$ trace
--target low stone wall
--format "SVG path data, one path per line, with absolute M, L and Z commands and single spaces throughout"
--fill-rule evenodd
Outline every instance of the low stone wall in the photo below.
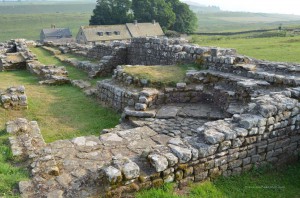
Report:
M 97 83 L 97 90 L 96 92 L 97 96 L 100 100 L 102 102 L 106 105 L 111 107 L 118 111 L 122 111 L 125 107 L 130 106 L 134 106 L 134 104 L 138 102 L 139 95 L 140 89 L 130 90 L 130 91 L 124 87 L 115 86 L 115 84 L 109 80 L 104 80 L 102 81 Z
M 197 45 L 188 44 L 186 40 L 177 39 L 159 38 L 133 38 L 128 48 L 128 64 L 133 65 L 170 65 L 178 63 L 193 63 L 197 60 L 201 61 L 204 57 L 208 56 L 223 55 L 221 56 L 230 55 L 236 55 L 236 51 L 233 49 L 226 49 L 205 47 L 201 47 Z
M 239 95 L 233 92 L 228 91 L 220 89 L 216 89 L 212 86 L 194 85 L 188 86 L 184 83 L 178 83 L 177 87 L 171 88 L 171 87 L 160 90 L 153 88 L 138 88 L 126 87 L 126 85 L 114 80 L 105 80 L 97 83 L 97 97 L 108 106 L 113 108 L 118 111 L 123 111 L 127 106 L 128 108 L 124 111 L 127 116 L 135 115 L 139 115 L 138 117 L 155 117 L 155 112 L 151 111 L 151 113 L 142 111 L 150 110 L 165 104 L 176 103 L 193 103 L 202 102 L 204 103 L 211 102 L 224 111 L 226 111 L 233 100 L 238 100 Z M 250 99 L 244 97 L 242 101 L 246 102 Z
M 66 84 L 70 83 L 70 79 L 68 77 L 68 73 L 65 68 L 66 67 L 60 66 L 62 67 L 52 66 L 46 66 L 37 61 L 28 61 L 27 64 L 27 70 L 32 73 L 38 76 L 41 80 L 39 83 L 41 84 L 52 85 L 57 85 Z
M 156 132 L 146 126 L 125 130 L 112 131 L 97 138 L 93 136 L 75 138 L 71 140 L 64 140 L 44 145 L 45 144 L 36 145 L 37 149 L 30 149 L 31 145 L 23 144 L 29 138 L 40 139 L 40 135 L 34 131 L 38 131 L 34 122 L 28 122 L 21 119 L 7 124 L 7 131 L 15 136 L 10 141 L 14 146 L 13 153 L 26 156 L 30 155 L 33 160 L 32 166 L 33 180 L 20 182 L 19 186 L 23 196 L 38 197 L 42 195 L 68 197 L 78 197 L 103 195 L 107 197 L 119 197 L 143 189 L 160 186 L 166 183 L 175 182 L 181 187 L 185 186 L 192 182 L 198 182 L 208 179 L 214 179 L 221 175 L 226 176 L 237 175 L 254 167 L 270 164 L 277 166 L 299 159 L 300 145 L 300 102 L 292 97 L 300 96 L 299 88 L 278 93 L 272 93 L 254 98 L 244 112 L 231 118 L 206 123 L 191 134 L 183 138 L 170 136 Z M 24 145 L 27 147 L 22 149 L 17 145 Z M 40 180 L 41 175 L 47 179 Z M 25 127 L 19 123 L 27 123 Z
M 25 88 L 24 86 L 21 86 L 17 87 L 11 87 L 6 90 L 7 91 L 2 91 L 0 90 L 1 101 L 0 102 L 2 107 L 6 109 L 20 110 L 21 109 L 27 109 L 28 107 L 27 97 L 25 93 Z
M 102 60 L 100 59 L 105 56 L 109 56 L 113 55 L 118 48 L 127 48 L 127 44 L 123 42 L 119 42 L 115 41 L 108 44 L 98 44 L 94 47 L 88 50 L 87 53 L 87 57 L 90 58 L 98 60 Z
M 103 56 L 98 66 L 97 67 L 93 67 L 91 71 L 89 73 L 89 77 L 95 78 L 93 77 L 99 77 L 108 76 L 112 74 L 114 69 L 119 65 L 127 64 L 126 63 L 127 59 L 127 48 L 122 46 L 118 47 L 116 47 L 111 55 L 107 56 Z

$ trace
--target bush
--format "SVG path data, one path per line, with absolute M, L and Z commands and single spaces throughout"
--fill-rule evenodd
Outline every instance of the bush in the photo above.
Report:
M 176 32 L 177 31 L 167 30 L 165 33 L 166 36 L 172 38 L 176 38 L 180 37 L 180 33 Z

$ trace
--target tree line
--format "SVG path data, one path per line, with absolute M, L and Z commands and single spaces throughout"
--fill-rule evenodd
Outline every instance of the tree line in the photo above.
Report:
M 134 20 L 138 20 L 138 22 L 150 22 L 155 19 L 160 24 L 164 30 L 171 30 L 176 31 L 182 33 L 191 33 L 195 31 L 197 27 L 198 23 L 197 16 L 189 7 L 186 3 L 180 2 L 180 0 L 97 0 L 97 4 L 94 10 L 90 20 L 90 25 L 105 25 L 122 24 L 131 22 Z

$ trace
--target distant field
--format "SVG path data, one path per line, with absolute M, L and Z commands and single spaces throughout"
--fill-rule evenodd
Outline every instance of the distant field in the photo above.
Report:
M 38 39 L 41 28 L 49 28 L 53 23 L 58 27 L 70 27 L 75 37 L 80 25 L 88 25 L 90 17 L 95 6 L 95 2 L 88 1 L 74 2 L 63 2 L 57 1 L 59 2 L 13 2 L 0 2 L 0 42 L 14 38 Z M 271 29 L 278 28 L 281 23 L 284 27 L 292 27 L 290 26 L 300 27 L 300 16 L 294 15 L 271 14 L 257 13 L 227 12 L 211 12 L 200 11 L 197 13 L 199 20 L 199 32 L 217 32 L 240 31 L 259 29 Z
M 271 14 L 259 13 L 232 12 L 222 12 L 206 13 L 198 12 L 199 23 L 199 27 L 198 32 L 220 32 L 237 31 L 241 31 L 259 29 L 271 29 L 278 28 L 281 23 L 283 27 L 292 26 L 300 26 L 300 16 L 296 15 Z
M 0 41 L 9 40 L 13 38 L 23 38 L 36 40 L 39 39 L 39 35 L 42 28 L 50 28 L 51 24 L 55 24 L 57 28 L 58 27 L 68 27 L 71 29 L 73 36 L 76 36 L 80 26 L 89 24 L 89 20 L 93 10 L 95 6 L 95 3 L 67 2 L 69 3 L 58 2 L 54 4 L 53 2 L 47 2 L 25 3 L 18 4 L 16 3 L 4 3 L 0 2 L 0 11 L 1 15 L 0 20 Z
M 246 38 L 218 36 L 194 36 L 191 40 L 192 42 L 200 45 L 201 46 L 215 46 L 227 48 L 233 48 L 237 49 L 238 53 L 259 59 L 263 59 L 272 61 L 289 62 L 293 62 L 300 63 L 300 35 L 296 36 L 262 38 Z
M 30 2 L 12 3 L 1 3 L 0 1 L 0 11 L 1 15 L 4 14 L 43 14 L 48 13 L 46 14 L 53 13 L 91 13 L 92 11 L 95 7 L 96 3 L 80 2 L 34 2 L 28 3 Z
M 36 40 L 39 39 L 39 35 L 42 28 L 50 28 L 51 24 L 55 24 L 57 28 L 58 27 L 68 27 L 71 29 L 73 36 L 76 36 L 80 26 L 84 25 L 88 25 L 91 14 L 89 13 L 55 13 L 51 14 L 33 14 L 11 15 L 1 15 L 0 20 L 0 41 L 9 40 L 13 38 L 23 38 Z

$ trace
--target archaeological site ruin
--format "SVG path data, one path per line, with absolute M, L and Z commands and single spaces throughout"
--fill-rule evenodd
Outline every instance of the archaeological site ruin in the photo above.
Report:
M 52 43 L 46 43 L 42 46 L 33 42 L 20 39 L 0 44 L 0 71 L 26 70 L 39 77 L 41 85 L 51 85 L 72 84 L 79 87 L 91 97 L 96 97 L 101 103 L 122 113 L 122 118 L 115 128 L 103 130 L 99 136 L 88 136 L 45 143 L 37 122 L 23 118 L 16 118 L 6 124 L 6 129 L 10 136 L 9 141 L 14 156 L 30 168 L 30 180 L 19 182 L 19 190 L 22 197 L 45 197 L 49 198 L 70 197 L 125 197 L 137 191 L 161 186 L 165 183 L 174 182 L 182 187 L 192 182 L 198 182 L 223 176 L 237 175 L 254 167 L 269 164 L 277 166 L 291 163 L 299 158 L 300 146 L 300 65 L 259 60 L 237 54 L 236 50 L 193 45 L 182 39 L 154 38 L 134 38 L 129 42 L 115 42 L 93 46 L 74 44 L 56 45 Z M 126 68 L 134 66 L 145 67 L 156 65 L 168 67 L 169 65 L 196 63 L 203 69 L 192 68 L 186 72 L 185 80 L 173 86 L 161 87 L 154 86 L 149 79 L 142 79 L 126 72 Z M 90 78 L 105 76 L 112 77 L 98 82 L 96 87 L 80 79 L 69 80 L 67 68 L 41 64 L 35 55 L 29 50 L 29 46 L 42 47 L 52 53 L 65 54 L 70 53 L 95 59 L 95 62 L 70 59 L 61 60 L 87 73 Z M 0 92 L 1 98 L 0 105 L 10 111 L 28 108 L 26 92 L 26 87 L 19 85 L 19 87 L 10 87 Z

